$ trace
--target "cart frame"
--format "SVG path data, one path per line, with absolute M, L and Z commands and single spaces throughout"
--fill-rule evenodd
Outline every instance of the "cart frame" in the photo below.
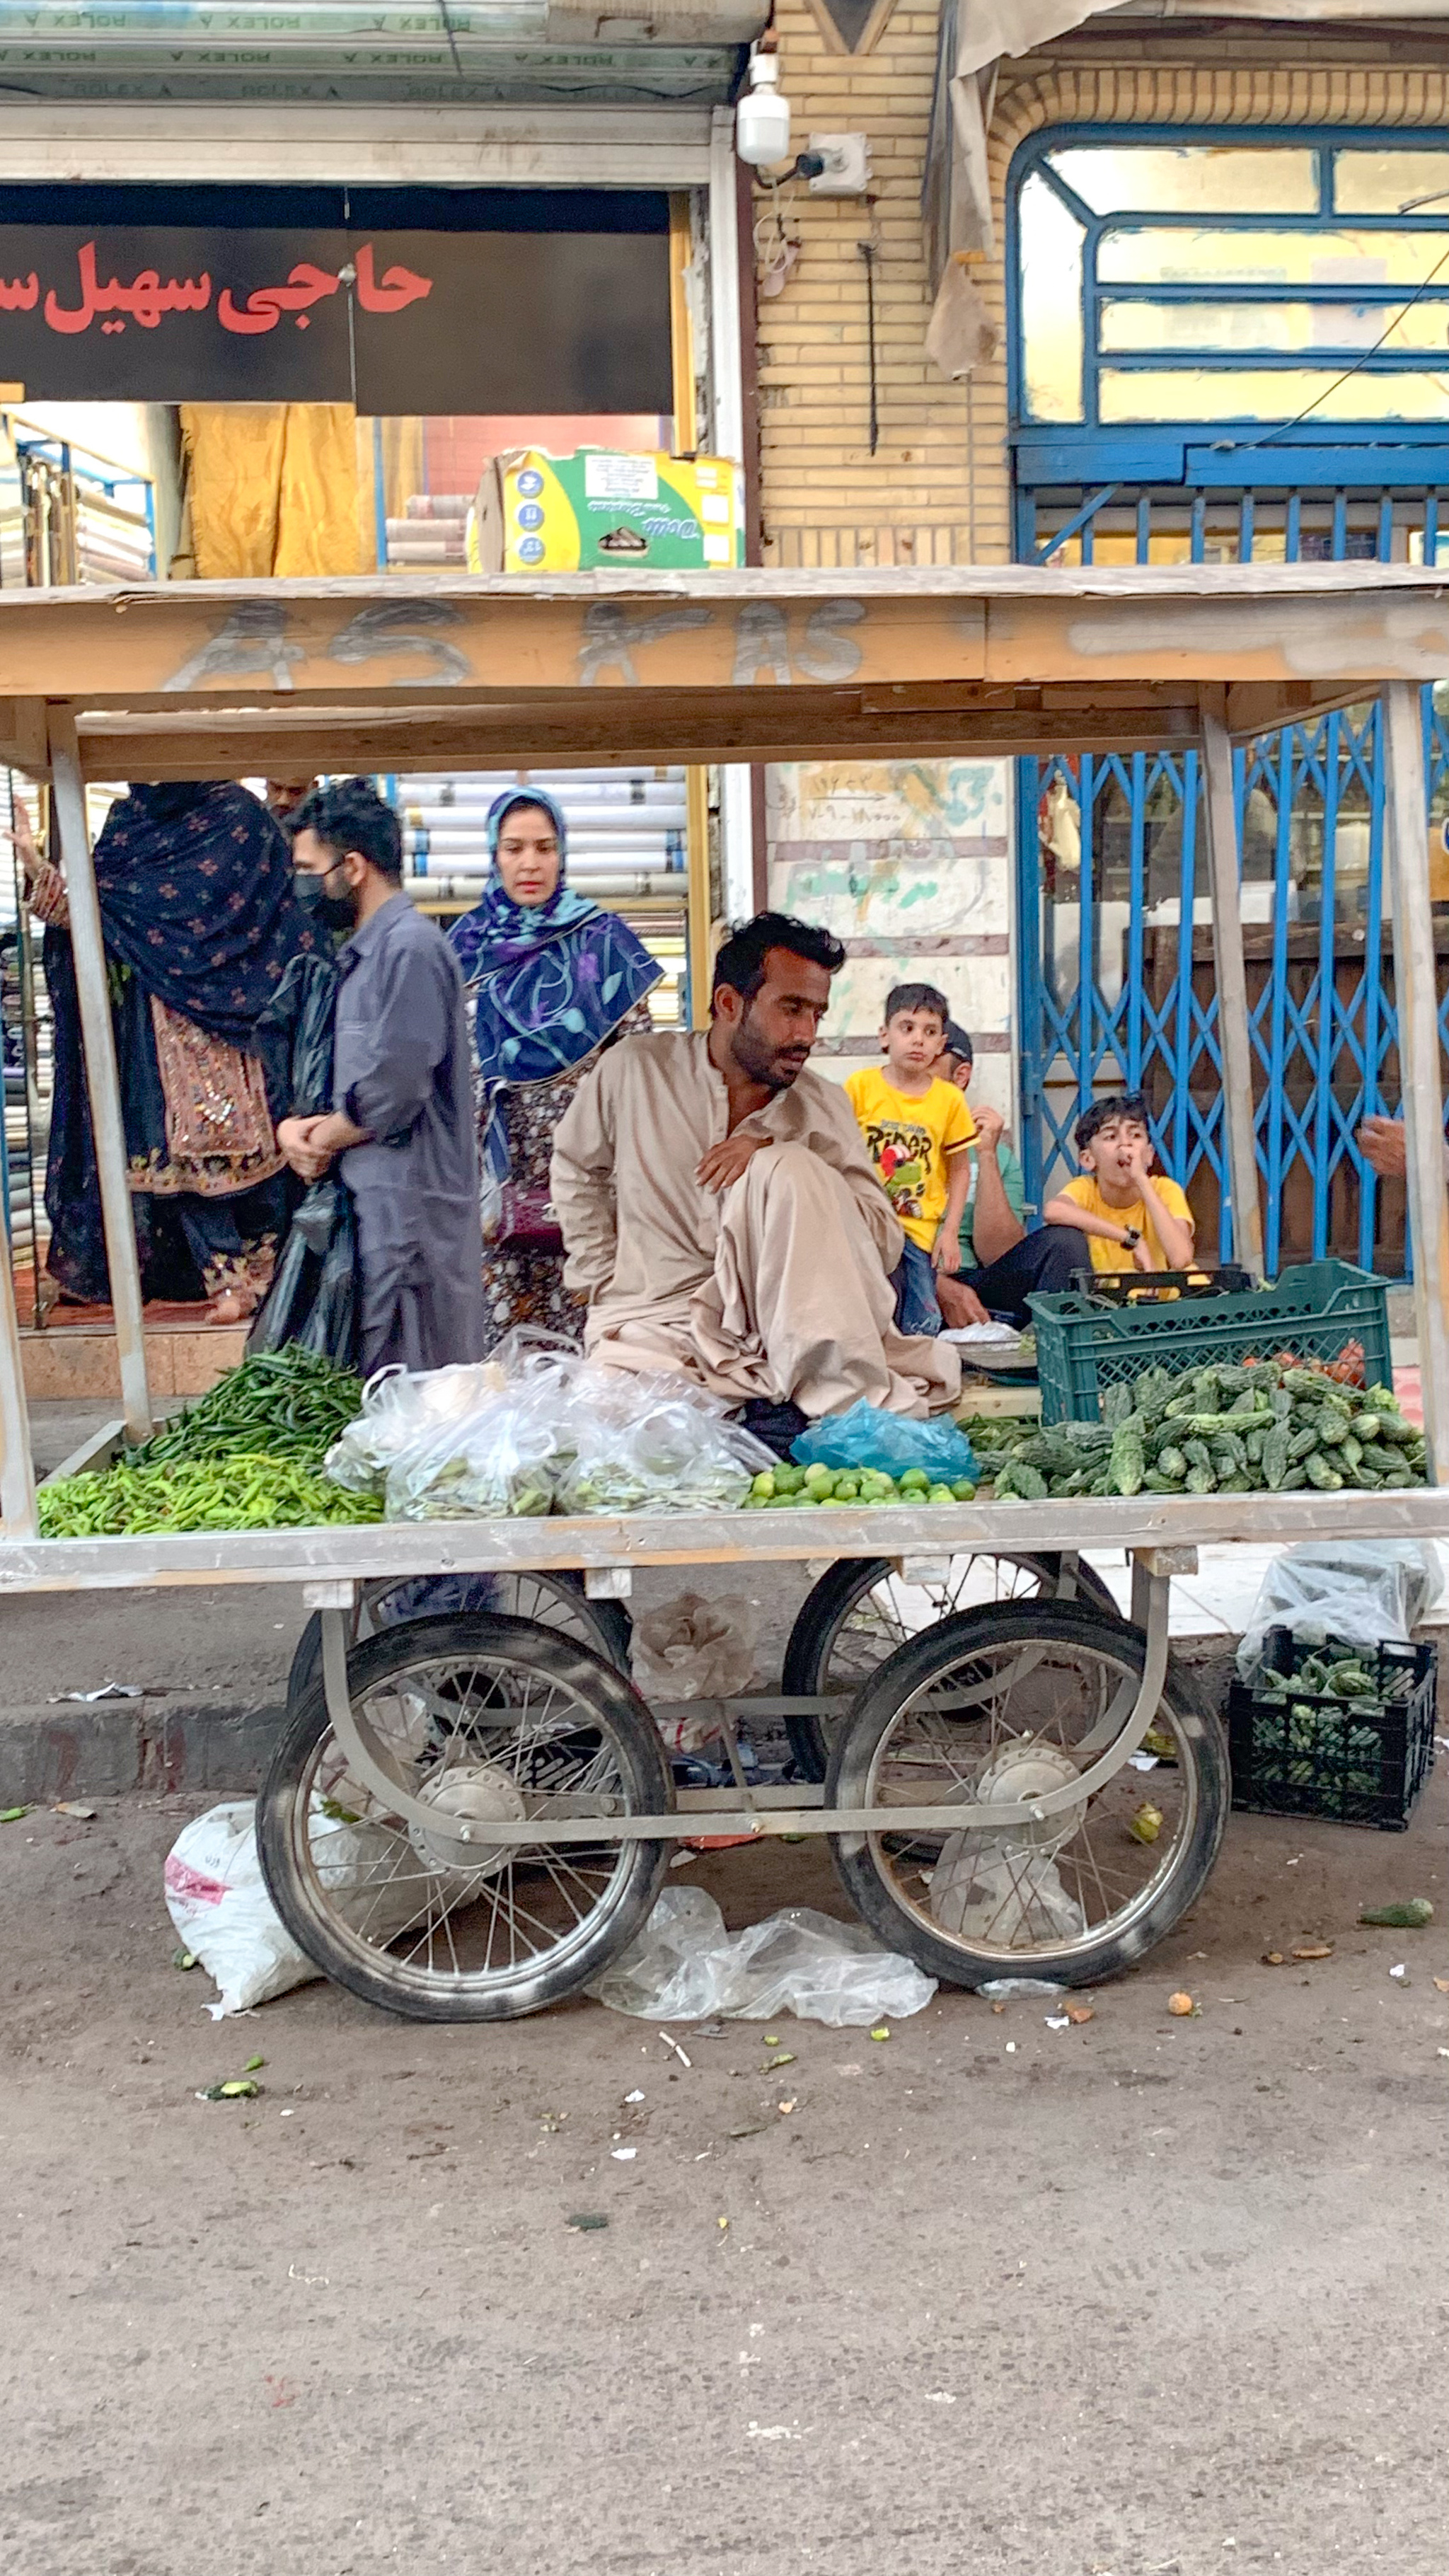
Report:
M 1199 1542 L 1449 1535 L 1449 1231 L 1419 686 L 1449 671 L 1449 586 L 1433 571 L 1356 565 L 1069 571 L 1048 567 L 861 573 L 584 574 L 567 578 L 186 584 L 0 595 L 0 757 L 48 784 L 66 879 L 122 1384 L 123 1419 L 87 1447 L 89 1459 L 151 1430 L 138 1268 L 85 793 L 87 780 L 448 765 L 463 770 L 509 761 L 716 760 L 1197 748 L 1204 766 L 1234 1252 L 1255 1277 L 1263 1269 L 1231 761 L 1234 742 L 1379 694 L 1385 702 L 1391 877 L 1416 1317 L 1433 1485 L 1425 1492 L 987 1504 L 833 1512 L 828 1527 L 787 1517 L 515 1521 L 67 1542 L 39 1541 L 13 1282 L 0 1263 L 1 1593 L 295 1580 L 322 1616 L 324 1688 L 333 1729 L 361 1779 L 436 1845 L 449 1828 L 393 1777 L 354 1716 L 347 1686 L 345 1622 L 359 1582 L 382 1574 L 582 1569 L 587 1591 L 623 1596 L 635 1567 L 887 1556 L 910 1577 L 964 1552 L 1127 1548 L 1148 1661 L 1132 1707 L 1074 1784 L 1018 1804 L 830 1809 L 809 1793 L 687 1793 L 671 1813 L 551 1823 L 558 1841 L 665 1839 L 689 1832 L 704 1805 L 715 1831 L 767 1835 L 1042 1822 L 1115 1774 L 1149 1729 L 1166 1669 L 1170 1575 L 1193 1567 Z M 538 1842 L 537 1823 L 488 1826 L 488 1841 Z

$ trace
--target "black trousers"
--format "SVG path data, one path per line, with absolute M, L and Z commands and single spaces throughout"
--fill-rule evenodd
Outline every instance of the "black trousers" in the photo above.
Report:
M 1023 1329 L 1032 1321 L 1025 1301 L 1031 1292 L 1058 1293 L 1071 1289 L 1073 1271 L 1091 1266 L 1087 1237 L 1075 1228 L 1050 1224 L 1032 1232 L 993 1263 L 955 1273 L 954 1277 L 973 1290 L 991 1315 L 1006 1317 Z

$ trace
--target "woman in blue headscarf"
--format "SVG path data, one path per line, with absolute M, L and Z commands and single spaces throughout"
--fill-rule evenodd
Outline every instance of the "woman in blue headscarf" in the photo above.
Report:
M 598 1052 L 619 1035 L 647 1032 L 652 1024 L 645 997 L 663 971 L 626 924 L 566 884 L 566 818 L 551 796 L 532 787 L 506 790 L 492 804 L 487 825 L 492 869 L 480 904 L 454 924 L 450 936 L 474 1003 L 478 1118 L 483 1171 L 484 1272 L 490 1346 L 512 1327 L 525 1323 L 576 1337 L 582 1326 L 582 1310 L 563 1288 L 563 1242 L 547 1198 L 554 1131 Z

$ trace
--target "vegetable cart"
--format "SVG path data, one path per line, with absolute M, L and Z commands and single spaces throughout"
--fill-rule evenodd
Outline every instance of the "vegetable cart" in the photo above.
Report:
M 0 752 L 50 786 L 70 905 L 125 1413 L 87 1457 L 152 1428 L 104 961 L 85 822 L 85 780 L 655 757 L 678 761 L 1199 747 L 1204 765 L 1235 1255 L 1252 1278 L 1263 1274 L 1231 771 L 1233 742 L 1378 694 L 1385 699 L 1399 1025 L 1430 1489 L 1165 1494 L 798 1513 L 421 1523 L 81 1540 L 39 1539 L 9 1265 L 0 1265 L 0 1409 L 4 1438 L 0 1593 L 296 1581 L 317 1617 L 318 1654 L 303 1670 L 258 1812 L 263 1858 L 278 1906 L 318 1967 L 379 2004 L 423 2018 L 503 2018 L 585 1985 L 641 1926 L 680 1837 L 830 1835 L 844 1884 L 881 1937 L 957 1983 L 1021 1971 L 1087 1984 L 1124 1968 L 1170 1928 L 1207 1878 L 1230 1797 L 1223 1728 L 1168 1652 L 1169 1584 L 1205 1543 L 1449 1535 L 1449 1241 L 1419 685 L 1449 668 L 1449 591 L 1432 571 L 1320 565 L 1073 572 L 1032 567 L 835 576 L 794 574 L 161 586 L 0 596 Z M 801 1780 L 753 1789 L 732 1743 L 730 1786 L 677 1793 L 651 1715 L 621 1668 L 617 1612 L 638 1569 L 806 1562 L 831 1551 L 793 1634 L 780 1693 L 743 1704 L 789 1724 Z M 360 1628 L 390 1590 L 419 1576 L 490 1575 L 491 1607 Z M 1096 1546 L 1131 1552 L 1132 1618 L 1118 1618 L 1081 1556 Z M 1134 1831 L 1143 1783 L 1131 1763 L 1151 1734 L 1154 1832 Z

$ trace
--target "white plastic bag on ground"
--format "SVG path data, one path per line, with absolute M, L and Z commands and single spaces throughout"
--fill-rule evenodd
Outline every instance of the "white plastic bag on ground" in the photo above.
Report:
M 930 1912 L 949 1934 L 993 1948 L 1007 1948 L 1021 1940 L 1038 1943 L 1081 1936 L 1086 1927 L 1083 1908 L 1064 1886 L 1050 1854 L 1035 1852 L 1007 1834 L 989 1835 L 963 1831 L 946 1837 L 930 1881 Z
M 630 1663 L 635 1683 L 647 1699 L 666 1703 L 737 1696 L 749 1691 L 754 1679 L 754 1643 L 757 1621 L 754 1607 L 743 1594 L 709 1599 L 688 1590 L 634 1621 Z M 671 1752 L 696 1753 L 721 1742 L 715 1717 L 702 1711 L 698 1717 L 655 1717 L 659 1732 Z
M 1251 1686 L 1261 1669 L 1268 1630 L 1286 1626 L 1299 1644 L 1315 1649 L 1330 1640 L 1370 1652 L 1383 1642 L 1405 1643 L 1442 1590 L 1443 1568 L 1436 1547 L 1413 1540 L 1348 1541 L 1330 1539 L 1304 1542 L 1283 1551 L 1268 1566 L 1237 1654 L 1239 1678 Z
M 263 1878 L 255 1833 L 255 1801 L 248 1799 L 215 1806 L 183 1828 L 163 1869 L 165 1899 L 176 1933 L 219 1987 L 218 2000 L 207 2007 L 214 2019 L 237 2013 L 285 1993 L 322 1974 L 290 1937 L 274 1908 Z M 427 1905 L 416 1865 L 391 1885 L 400 1840 L 395 1830 L 339 1810 L 349 1786 L 344 1778 L 324 1803 L 313 1798 L 310 1829 L 313 1857 L 319 1875 L 346 1914 L 381 1942 L 402 1931 Z M 445 1898 L 456 1883 L 445 1873 L 433 1873 L 434 1902 Z
M 835 2027 L 866 2027 L 882 2019 L 903 2019 L 924 2008 L 937 1985 L 910 1961 L 880 1947 L 862 1925 L 843 1923 L 809 1907 L 790 1908 L 736 1933 L 727 1932 L 719 1905 L 699 1888 L 665 1888 L 642 1932 L 586 1991 L 620 2013 L 664 2021 L 694 2021 L 718 2015 L 768 2020 L 787 2012 Z
M 208 2007 L 214 2019 L 238 2012 L 286 1992 L 319 1974 L 288 1934 L 273 1907 L 262 1876 L 254 1828 L 254 1800 L 219 1804 L 184 1827 L 166 1860 L 164 1874 L 165 1901 L 180 1941 L 195 1955 L 220 1989 L 218 2000 Z

